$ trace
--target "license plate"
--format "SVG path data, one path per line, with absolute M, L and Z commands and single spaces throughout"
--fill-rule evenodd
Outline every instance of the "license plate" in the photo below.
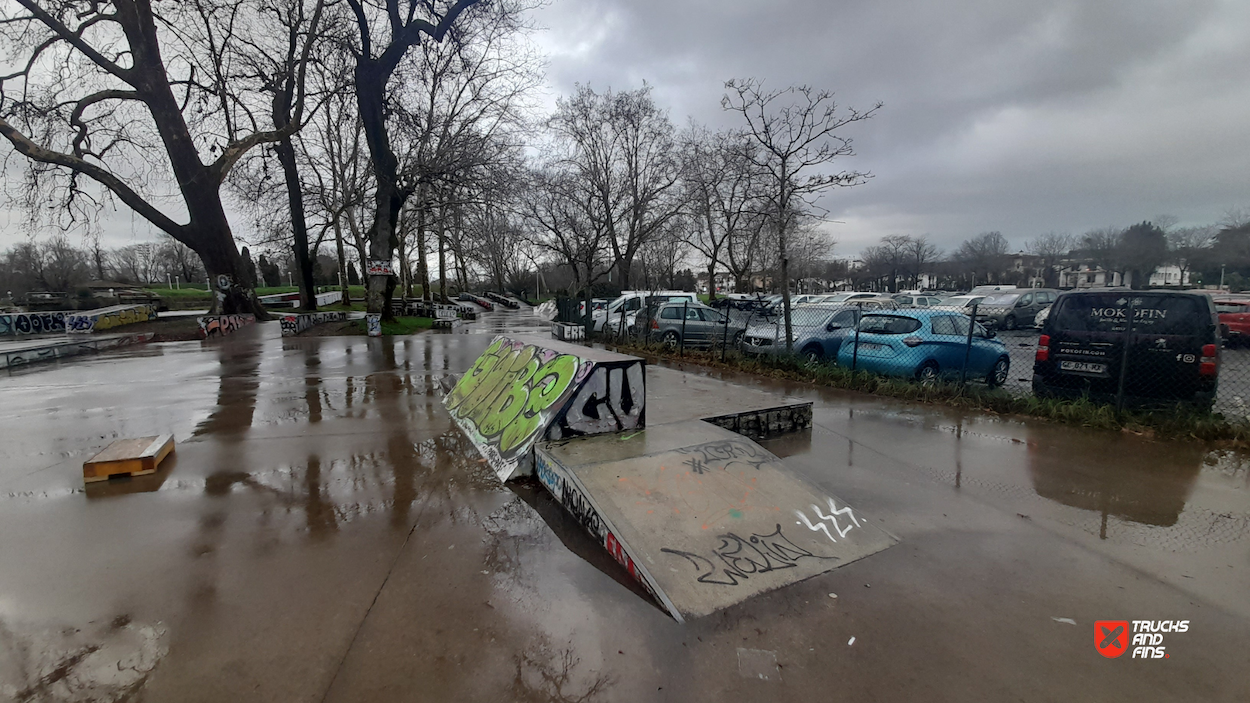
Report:
M 1087 362 L 1062 360 L 1059 365 L 1060 371 L 1069 371 L 1079 373 L 1102 374 L 1106 373 L 1107 369 L 1107 364 Z

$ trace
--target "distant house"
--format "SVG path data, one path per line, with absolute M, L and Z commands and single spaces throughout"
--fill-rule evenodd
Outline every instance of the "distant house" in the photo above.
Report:
M 716 272 L 715 277 L 716 292 L 719 294 L 731 293 L 735 292 L 736 283 L 733 275 L 727 272 Z M 697 288 L 697 292 L 706 294 L 709 292 L 708 283 L 708 275 L 705 271 L 696 275 Z
M 1078 262 L 1069 260 L 1065 262 L 1059 273 L 1059 288 L 1092 288 L 1125 286 L 1132 285 L 1132 276 L 1126 276 L 1120 272 L 1108 271 L 1089 262 Z M 1182 271 L 1177 265 L 1168 264 L 1157 268 L 1151 275 L 1148 283 L 1148 287 L 1188 287 L 1190 283 L 1190 271 Z

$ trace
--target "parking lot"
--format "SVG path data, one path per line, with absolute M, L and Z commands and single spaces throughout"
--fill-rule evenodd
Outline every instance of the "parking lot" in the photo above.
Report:
M 1221 349 L 1218 392 L 1213 409 L 1217 412 L 1240 416 L 1250 416 L 1250 346 Z M 1034 359 L 1040 332 L 1032 327 L 1014 330 L 995 330 L 996 338 L 1006 346 L 1010 359 L 1010 369 L 1003 388 L 1014 394 L 1032 394 L 1032 375 Z M 725 335 L 726 341 L 730 341 L 735 327 L 768 324 L 780 326 L 780 317 L 762 318 L 759 313 L 730 310 L 730 334 Z M 716 340 L 714 347 L 719 346 L 721 340 Z

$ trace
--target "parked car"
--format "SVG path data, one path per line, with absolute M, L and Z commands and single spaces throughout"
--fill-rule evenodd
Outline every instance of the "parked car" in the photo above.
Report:
M 745 329 L 745 323 L 730 317 L 727 324 L 725 314 L 710 307 L 700 304 L 693 305 L 669 302 L 659 307 L 656 315 L 650 322 L 649 336 L 653 339 L 657 339 L 672 347 L 683 343 L 687 346 L 709 346 L 720 342 L 723 338 L 727 338 L 727 343 L 736 346 L 740 345 Z
M 1226 346 L 1230 348 L 1236 346 L 1245 345 L 1250 337 L 1250 299 L 1227 299 L 1222 298 L 1214 300 L 1218 318 L 1220 334 Z
M 1073 397 L 1085 395 L 1098 400 L 1112 400 L 1117 395 L 1122 375 L 1125 400 L 1137 405 L 1182 402 L 1209 408 L 1216 396 L 1219 366 L 1219 323 L 1214 301 L 1204 294 L 1180 291 L 1136 291 L 1125 289 L 1065 292 L 1059 296 L 1043 326 L 1035 355 L 1033 386 L 1036 395 Z
M 1045 322 L 1048 317 L 1052 306 L 1048 306 L 1039 312 L 1034 319 L 1033 326 L 1038 329 L 1042 328 Z
M 940 305 L 945 309 L 951 311 L 962 312 L 966 314 L 970 314 L 973 305 L 978 305 L 984 298 L 985 296 L 965 294 L 945 298 Z
M 947 376 L 959 376 L 967 363 L 966 378 L 982 378 L 990 386 L 1002 385 L 1008 378 L 1010 359 L 1006 346 L 982 325 L 973 323 L 967 315 L 943 310 L 898 310 L 864 315 L 857 326 L 858 343 L 854 336 L 841 345 L 837 358 L 839 365 L 890 375 L 928 381 Z M 972 329 L 971 347 L 968 341 L 970 325 Z
M 926 308 L 943 304 L 942 299 L 936 296 L 932 296 L 906 293 L 901 293 L 891 296 L 894 301 L 901 307 L 907 308 L 911 307 Z
M 877 293 L 869 292 L 844 292 L 833 294 L 827 294 L 820 297 L 813 304 L 827 305 L 839 304 L 854 300 L 880 297 Z
M 792 312 L 792 340 L 791 349 L 811 362 L 837 358 L 838 349 L 848 334 L 852 334 L 862 310 L 855 306 L 840 305 L 836 306 L 806 306 Z M 740 347 L 744 353 L 760 355 L 776 355 L 785 353 L 784 325 L 779 319 L 772 322 L 760 322 L 747 327 Z
M 658 306 L 667 302 L 680 302 L 684 301 L 690 304 L 699 304 L 692 293 L 661 293 L 640 297 L 632 297 L 627 305 L 621 306 L 626 310 L 622 316 L 620 306 L 612 316 L 605 318 L 601 330 L 616 334 L 620 333 L 623 318 L 625 329 L 635 334 L 638 328 L 637 316 L 642 313 L 644 321 L 651 319 L 645 314 L 647 306 Z M 635 308 L 635 302 L 639 304 Z
M 599 332 L 604 330 L 607 321 L 612 320 L 613 329 L 619 329 L 622 309 L 627 317 L 631 313 L 641 309 L 646 298 L 661 295 L 665 295 L 674 300 L 679 299 L 687 300 L 692 303 L 697 303 L 697 297 L 694 293 L 681 291 L 627 291 L 609 303 L 606 308 L 592 311 L 594 331 Z
M 1052 305 L 1059 292 L 1049 289 L 1019 289 L 1017 290 L 988 295 L 980 302 L 977 313 L 977 321 L 992 327 L 1008 330 L 1013 330 L 1033 320 L 1042 309 Z

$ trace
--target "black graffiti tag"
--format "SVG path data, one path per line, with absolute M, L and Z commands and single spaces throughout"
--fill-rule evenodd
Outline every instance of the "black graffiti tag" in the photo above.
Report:
M 752 534 L 747 540 L 732 532 L 718 535 L 719 544 L 712 552 L 714 560 L 694 553 L 662 547 L 661 552 L 677 555 L 687 560 L 698 572 L 697 581 L 701 583 L 734 586 L 754 575 L 795 567 L 801 558 L 835 559 L 839 557 L 818 555 L 796 545 L 783 535 L 781 525 L 777 524 L 775 530 L 767 535 Z
M 722 440 L 676 450 L 681 454 L 692 455 L 684 463 L 697 473 L 702 474 L 715 468 L 727 469 L 737 463 L 758 470 L 769 461 L 769 455 L 753 446 L 736 440 Z

